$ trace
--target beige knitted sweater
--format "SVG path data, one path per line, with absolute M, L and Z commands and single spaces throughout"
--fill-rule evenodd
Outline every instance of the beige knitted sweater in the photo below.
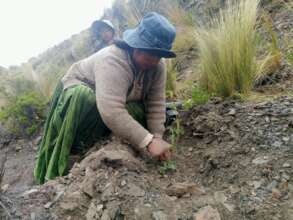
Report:
M 164 131 L 165 113 L 165 86 L 166 76 L 165 65 L 162 60 L 154 70 L 143 72 L 137 72 L 132 62 L 128 52 L 114 45 L 112 45 L 99 51 L 91 56 L 72 65 L 62 80 L 65 89 L 71 86 L 79 84 L 84 84 L 95 90 L 96 96 L 97 107 L 104 122 L 113 133 L 127 140 L 135 147 L 143 148 L 147 146 L 152 139 L 153 135 L 162 136 Z M 130 101 L 143 101 L 145 105 L 148 131 L 131 117 L 125 107 L 125 104 Z

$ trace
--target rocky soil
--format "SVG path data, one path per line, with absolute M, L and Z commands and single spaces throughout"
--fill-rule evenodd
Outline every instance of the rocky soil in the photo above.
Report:
M 158 220 L 171 219 L 207 219 L 206 215 L 211 215 L 209 219 L 235 220 L 244 219 L 259 220 L 263 219 L 272 220 L 282 220 L 293 219 L 293 187 L 292 183 L 293 173 L 293 97 L 281 97 L 277 99 L 260 103 L 244 103 L 232 101 L 211 100 L 208 104 L 196 107 L 187 112 L 182 112 L 181 125 L 184 131 L 173 153 L 173 159 L 176 163 L 176 169 L 166 169 L 162 172 L 162 164 L 154 160 L 148 160 L 142 159 L 126 145 L 115 139 L 101 143 L 95 145 L 84 159 L 75 164 L 68 175 L 49 182 L 42 186 L 33 185 L 32 172 L 37 139 L 26 146 L 21 140 L 1 146 L 1 153 L 8 149 L 8 157 L 2 188 L 1 201 L 9 211 L 13 219 L 152 219 Z M 2 220 L 6 215 L 2 208 Z

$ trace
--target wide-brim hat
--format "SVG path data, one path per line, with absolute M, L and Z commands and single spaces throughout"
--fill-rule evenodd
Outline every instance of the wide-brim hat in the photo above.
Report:
M 176 36 L 176 30 L 174 26 L 163 16 L 155 12 L 150 12 L 144 17 L 136 28 L 127 30 L 123 34 L 123 39 L 130 47 L 135 48 L 149 50 L 153 52 L 161 57 L 169 58 L 176 57 L 176 55 L 171 49 Z

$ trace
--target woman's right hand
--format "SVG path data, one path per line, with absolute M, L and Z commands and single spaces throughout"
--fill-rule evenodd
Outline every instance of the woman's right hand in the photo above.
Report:
M 154 157 L 161 160 L 169 160 L 171 156 L 170 149 L 171 145 L 167 142 L 160 138 L 154 137 L 150 144 L 147 146 L 148 150 L 152 157 Z

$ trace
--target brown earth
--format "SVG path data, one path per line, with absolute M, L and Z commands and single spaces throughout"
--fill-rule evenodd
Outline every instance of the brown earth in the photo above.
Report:
M 1 198 L 13 217 L 12 219 L 194 219 L 198 212 L 207 206 L 213 207 L 223 220 L 250 219 L 258 220 L 263 219 L 274 220 L 293 219 L 293 187 L 292 182 L 293 150 L 293 98 L 287 97 L 281 97 L 275 100 L 259 103 L 244 103 L 233 101 L 223 101 L 215 99 L 205 105 L 196 107 L 187 112 L 182 112 L 181 123 L 184 133 L 180 139 L 173 154 L 173 159 L 176 163 L 176 170 L 159 172 L 161 164 L 153 160 L 143 160 L 128 146 L 115 139 L 110 142 L 99 144 L 92 148 L 90 153 L 80 163 L 76 163 L 68 175 L 49 182 L 42 186 L 34 186 L 32 180 L 32 173 L 35 151 L 35 141 L 28 145 L 21 141 L 10 142 L 5 174 L 2 187 L 8 184 L 8 188 Z M 1 147 L 1 153 L 8 147 Z

